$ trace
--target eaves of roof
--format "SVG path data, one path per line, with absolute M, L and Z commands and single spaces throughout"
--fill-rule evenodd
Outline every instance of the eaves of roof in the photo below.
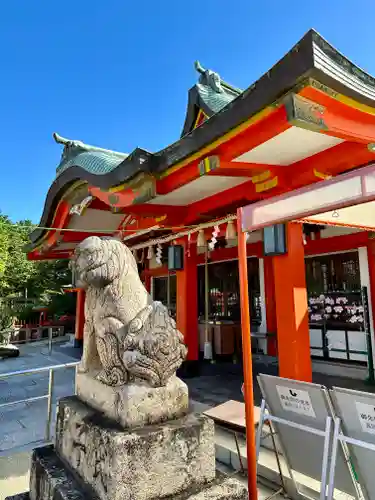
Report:
M 315 30 L 310 30 L 283 58 L 255 83 L 198 127 L 161 151 L 153 154 L 138 148 L 108 173 L 97 175 L 77 165 L 72 166 L 57 177 L 49 189 L 40 225 L 47 226 L 61 196 L 67 187 L 77 180 L 83 180 L 93 185 L 107 189 L 125 183 L 140 172 L 160 174 L 199 151 L 274 102 L 284 94 L 308 77 L 314 78 L 331 89 L 364 104 L 375 107 L 375 79 L 357 67 L 329 44 Z M 42 235 L 43 230 L 35 230 L 31 235 L 31 241 L 35 244 Z

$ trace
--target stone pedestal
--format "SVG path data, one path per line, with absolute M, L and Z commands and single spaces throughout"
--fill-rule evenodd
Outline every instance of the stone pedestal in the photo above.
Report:
M 179 493 L 190 487 L 197 487 L 211 482 L 215 477 L 214 427 L 212 421 L 205 417 L 191 414 L 182 418 L 157 425 L 129 430 L 125 430 L 102 416 L 75 397 L 60 400 L 57 421 L 56 450 L 59 455 L 95 492 L 101 500 L 128 500 L 133 499 L 144 500 L 174 495 Z
M 172 377 L 165 387 L 151 388 L 145 385 L 135 384 L 130 384 L 119 387 L 113 387 L 105 385 L 86 373 L 77 373 L 77 394 L 79 398 L 111 419 L 117 422 L 124 428 L 133 428 L 179 418 L 187 414 L 189 405 L 188 390 L 186 384 L 176 377 Z
M 55 452 L 52 445 L 34 450 L 32 459 L 31 480 L 31 486 L 33 490 L 7 498 L 6 500 L 31 500 L 36 498 L 40 500 L 99 500 L 94 492 L 71 474 L 64 463 Z M 167 499 L 182 500 L 247 500 L 247 490 L 235 479 L 218 474 L 213 481 L 198 488 L 192 487 L 179 494 L 174 495 Z M 120 496 L 116 497 L 120 500 Z
M 163 421 L 169 410 L 159 411 L 159 421 L 151 425 L 135 426 L 136 414 L 131 412 L 131 406 L 124 407 L 130 427 L 126 428 L 120 422 L 124 418 L 108 419 L 109 404 L 103 413 L 88 404 L 78 396 L 60 399 L 57 418 L 55 446 L 48 446 L 34 450 L 30 478 L 30 492 L 10 498 L 17 500 L 152 500 L 160 499 L 201 500 L 209 499 L 214 500 L 247 500 L 247 492 L 240 482 L 224 476 L 216 476 L 215 467 L 214 424 L 208 417 L 190 413 L 180 417 Z M 120 408 L 118 399 L 135 404 L 138 400 L 139 419 L 145 421 L 146 407 L 151 414 L 153 401 L 161 401 L 161 395 L 172 394 L 171 399 L 176 402 L 176 394 L 181 392 L 181 403 L 175 411 L 185 413 L 185 393 L 184 384 L 175 379 L 170 387 L 165 389 L 148 402 L 146 395 L 151 389 L 137 393 L 129 386 L 122 400 L 118 395 L 109 399 L 110 404 Z M 85 387 L 86 398 L 93 394 L 95 385 Z

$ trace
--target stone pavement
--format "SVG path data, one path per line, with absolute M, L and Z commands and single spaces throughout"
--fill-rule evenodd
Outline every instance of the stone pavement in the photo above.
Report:
M 201 365 L 201 372 L 199 377 L 188 379 L 184 381 L 188 384 L 190 398 L 197 402 L 210 406 L 215 406 L 230 400 L 244 401 L 241 391 L 243 380 L 243 371 L 241 363 L 235 364 L 228 362 L 225 363 L 221 362 L 214 364 L 207 362 Z M 351 378 L 328 375 L 320 373 L 313 373 L 313 382 L 331 388 L 334 386 L 339 387 L 343 387 L 366 392 L 375 392 L 375 386 L 369 386 L 363 381 Z M 261 393 L 256 378 L 259 373 L 264 373 L 278 376 L 278 368 L 277 363 L 271 362 L 265 363 L 260 359 L 253 358 L 253 368 L 254 400 L 256 405 L 260 407 L 261 401 Z
M 20 447 L 39 441 L 44 438 L 45 432 L 47 409 L 47 400 L 19 404 L 5 408 L 0 408 L 0 456 Z M 189 388 L 189 395 L 194 404 L 200 403 L 203 409 L 220 404 L 230 399 L 243 401 L 241 386 L 243 381 L 242 364 L 226 363 L 202 364 L 200 377 L 185 380 Z M 0 360 L 0 373 L 22 370 L 76 361 L 80 359 L 81 351 L 68 344 L 53 344 L 52 356 L 48 356 L 48 347 L 44 344 L 32 344 L 20 346 L 21 352 L 20 357 L 6 360 Z M 19 376 L 6 380 L 0 380 L 0 404 L 46 394 L 48 390 L 48 372 L 38 374 Z M 55 373 L 53 400 L 53 411 L 59 398 L 73 394 L 74 390 L 74 369 L 63 369 Z M 366 385 L 358 380 L 341 377 L 335 377 L 314 373 L 314 382 L 325 385 L 329 387 L 338 386 L 373 392 L 375 388 Z M 254 397 L 256 405 L 260 405 L 261 397 L 260 392 L 256 379 L 257 373 L 267 373 L 277 375 L 277 365 L 273 363 L 262 363 L 261 359 L 254 358 L 253 362 L 254 376 Z M 52 433 L 55 419 L 53 414 L 51 429 Z
M 0 409 L 0 500 L 9 495 L 26 490 L 28 486 L 31 451 L 36 442 L 43 440 L 45 432 L 47 404 L 44 400 L 31 403 L 24 403 Z M 213 406 L 231 399 L 242 401 L 241 387 L 243 379 L 241 364 L 219 363 L 217 364 L 202 364 L 201 377 L 185 380 L 189 387 L 192 410 L 202 412 L 209 406 Z M 67 344 L 62 345 L 54 344 L 51 356 L 49 356 L 47 346 L 42 344 L 22 345 L 20 358 L 0 360 L 0 373 L 4 373 L 71 362 L 79 360 L 81 352 Z M 0 380 L 0 404 L 3 403 L 46 394 L 48 389 L 48 372 L 41 374 L 17 376 L 4 380 Z M 54 384 L 53 400 L 55 409 L 57 400 L 74 392 L 74 369 L 64 369 L 56 372 Z M 329 386 L 335 385 L 373 392 L 375 388 L 367 386 L 361 381 L 340 377 L 335 377 L 314 373 L 314 382 Z M 261 395 L 255 378 L 258 373 L 277 374 L 277 365 L 271 363 L 265 364 L 258 360 L 254 360 L 254 389 L 255 401 L 259 406 Z M 260 498 L 265 498 L 271 491 L 260 486 Z M 56 422 L 53 414 L 52 423 Z M 16 451 L 24 449 L 22 453 Z
M 5 407 L 0 407 L 0 456 L 5 454 L 9 451 L 44 439 L 46 430 L 47 400 L 41 400 L 33 402 L 21 403 Z M 46 344 L 28 344 L 20 346 L 20 357 L 0 360 L 0 374 L 17 371 L 72 362 L 76 361 L 80 355 L 79 351 L 74 353 L 70 347 L 56 344 L 53 345 L 52 354 L 48 356 L 48 349 Z M 41 396 L 48 393 L 48 371 L 30 375 L 19 375 L 0 380 L 0 404 L 23 400 L 32 397 Z M 54 417 L 57 400 L 74 392 L 74 368 L 68 368 L 56 371 L 54 376 L 53 395 L 52 433 L 55 419 Z
M 29 488 L 30 465 L 31 459 L 31 451 L 20 453 L 7 457 L 0 457 L 0 500 L 4 500 L 8 496 L 20 493 L 28 490 Z

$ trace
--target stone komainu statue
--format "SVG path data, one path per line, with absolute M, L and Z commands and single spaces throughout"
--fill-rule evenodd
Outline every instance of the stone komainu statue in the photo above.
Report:
M 103 239 L 93 236 L 86 239 L 77 246 L 72 262 L 79 284 L 86 289 L 84 340 L 83 356 L 78 371 L 90 373 L 106 385 L 117 386 L 142 379 L 153 387 L 165 386 L 184 360 L 187 352 L 182 335 L 176 328 L 175 322 L 169 315 L 166 307 L 159 302 L 153 301 L 140 280 L 135 260 L 130 250 L 120 241 L 113 239 Z

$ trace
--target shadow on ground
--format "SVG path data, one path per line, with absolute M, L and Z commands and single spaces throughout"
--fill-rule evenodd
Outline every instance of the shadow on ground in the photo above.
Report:
M 201 365 L 201 377 L 186 379 L 185 380 L 189 388 L 189 395 L 192 400 L 212 406 L 215 406 L 230 400 L 244 401 L 241 391 L 241 387 L 243 382 L 243 368 L 241 363 L 234 364 L 229 362 L 220 362 L 213 364 L 206 362 Z M 334 376 L 317 373 L 313 373 L 313 382 L 331 388 L 334 386 L 343 387 L 366 392 L 375 392 L 375 386 L 368 385 L 363 381 L 351 378 Z M 277 363 L 264 363 L 257 360 L 253 360 L 253 368 L 254 400 L 256 405 L 260 407 L 261 399 L 261 395 L 259 386 L 257 382 L 257 376 L 261 373 L 278 376 L 278 368 Z

